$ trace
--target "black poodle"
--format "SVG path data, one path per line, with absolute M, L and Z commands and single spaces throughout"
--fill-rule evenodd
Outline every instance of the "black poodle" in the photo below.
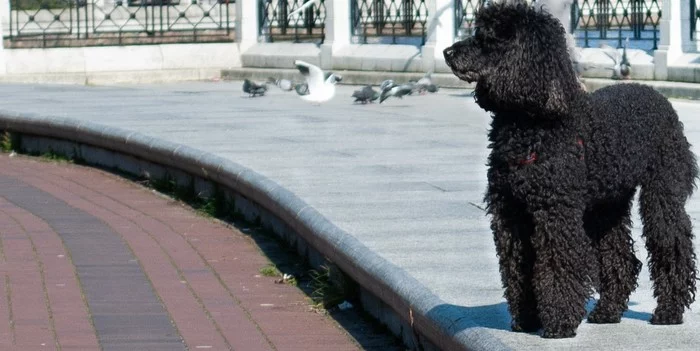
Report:
M 641 264 L 635 255 L 631 233 L 630 209 L 636 189 L 640 187 L 640 204 L 644 238 L 649 254 L 649 267 L 657 303 L 651 319 L 652 324 L 682 324 L 684 309 L 694 302 L 697 276 L 691 222 L 683 206 L 693 190 L 698 171 L 695 158 L 683 133 L 683 127 L 669 101 L 650 87 L 637 84 L 620 84 L 601 89 L 591 94 L 584 92 L 578 83 L 569 55 L 562 25 L 548 13 L 521 3 L 487 5 L 476 14 L 476 30 L 473 36 L 446 49 L 444 56 L 453 73 L 464 81 L 476 82 L 475 99 L 479 106 L 492 113 L 487 194 L 485 198 L 492 223 L 502 280 L 515 331 L 535 332 L 542 328 L 544 338 L 573 337 L 586 312 L 585 306 L 595 287 L 601 297 L 588 318 L 589 323 L 617 323 L 626 309 L 630 294 L 636 287 Z

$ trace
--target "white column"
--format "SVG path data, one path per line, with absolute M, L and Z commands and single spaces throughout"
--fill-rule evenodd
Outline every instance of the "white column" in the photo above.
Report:
M 4 28 L 9 28 L 10 12 L 10 0 L 0 0 L 0 22 L 2 23 L 2 27 L 0 27 L 0 31 L 1 29 L 4 33 Z
M 350 38 L 351 34 L 350 27 L 351 21 L 350 0 L 325 0 L 326 11 L 325 30 L 325 36 L 324 43 L 320 46 L 321 52 L 320 62 L 323 69 L 333 69 L 333 55 L 340 49 L 350 44 Z
M 236 19 L 235 23 L 236 39 L 236 43 L 238 46 L 241 53 L 245 51 L 258 42 L 259 27 L 258 22 L 258 5 L 259 0 L 236 0 Z
M 667 80 L 668 76 L 668 65 L 678 59 L 682 53 L 682 22 L 681 10 L 682 4 L 689 6 L 688 0 L 666 0 L 662 2 L 662 15 L 659 26 L 660 35 L 658 48 L 654 53 L 654 67 L 655 71 L 654 80 Z M 690 11 L 688 6 L 686 12 Z
M 426 0 L 428 11 L 426 42 L 422 48 L 422 56 L 423 70 L 427 72 L 435 70 L 436 61 L 444 61 L 443 50 L 453 44 L 455 39 L 454 6 L 455 0 Z
M 10 5 L 9 0 L 0 0 L 0 39 L 4 38 L 5 26 L 9 28 L 10 10 Z M 0 74 L 5 75 L 7 71 L 5 56 L 4 40 L 0 40 Z
M 697 33 L 695 39 L 691 38 L 691 17 L 695 17 L 691 14 L 690 7 L 690 0 L 675 0 L 674 2 L 680 1 L 680 27 L 682 42 L 681 40 L 681 45 L 682 51 L 687 52 L 698 52 L 698 42 Z M 700 1 L 696 1 L 696 6 L 700 6 Z M 700 28 L 696 28 L 696 34 L 698 29 Z M 665 12 L 663 15 L 665 16 Z
M 576 45 L 575 40 L 571 32 L 571 8 L 575 0 L 538 0 L 535 4 L 539 7 L 548 12 L 554 17 L 558 19 L 564 28 L 567 36 L 567 44 L 571 56 L 574 61 L 578 61 L 579 57 L 579 51 Z

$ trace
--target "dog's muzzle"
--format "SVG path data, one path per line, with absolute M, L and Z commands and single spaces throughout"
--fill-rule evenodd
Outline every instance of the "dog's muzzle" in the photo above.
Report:
M 455 49 L 453 47 L 449 47 L 443 50 L 443 55 L 448 64 L 452 62 L 455 53 Z

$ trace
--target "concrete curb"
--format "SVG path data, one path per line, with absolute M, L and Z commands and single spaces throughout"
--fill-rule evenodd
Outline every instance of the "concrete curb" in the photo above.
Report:
M 583 78 L 582 80 L 590 92 L 611 85 L 629 83 L 638 83 L 651 86 L 668 98 L 700 100 L 700 84 L 696 83 L 641 80 L 617 80 L 598 78 Z M 356 85 L 370 84 L 377 85 L 387 79 L 392 79 L 398 82 L 405 82 L 412 79 L 418 79 L 422 77 L 423 73 L 368 71 L 332 71 L 344 77 L 341 84 Z M 304 78 L 294 69 L 245 68 L 222 70 L 221 75 L 222 80 L 235 80 L 252 79 L 258 81 L 264 81 L 269 77 L 293 79 L 301 82 Z M 460 80 L 451 73 L 433 73 L 432 78 L 439 87 L 450 88 L 473 89 L 474 85 Z
M 226 159 L 183 145 L 157 139 L 135 132 L 72 119 L 0 111 L 0 129 L 23 134 L 66 140 L 105 149 L 176 169 L 221 184 L 253 201 L 287 224 L 298 234 L 360 285 L 390 307 L 396 315 L 410 326 L 413 332 L 426 337 L 430 341 L 426 345 L 445 350 L 501 350 L 509 348 L 485 329 L 481 328 L 457 313 L 444 302 L 404 271 L 385 260 L 329 221 L 321 214 L 295 195 L 269 179 L 243 166 Z

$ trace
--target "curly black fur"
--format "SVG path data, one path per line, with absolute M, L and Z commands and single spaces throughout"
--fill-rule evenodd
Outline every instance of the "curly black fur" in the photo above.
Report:
M 478 104 L 493 115 L 489 136 L 491 152 L 488 161 L 488 187 L 485 199 L 490 213 L 505 295 L 513 319 L 512 330 L 532 332 L 542 328 L 544 338 L 572 337 L 585 315 L 585 305 L 595 287 L 601 298 L 587 320 L 592 323 L 617 323 L 626 309 L 630 294 L 636 287 L 641 264 L 635 255 L 630 229 L 630 208 L 635 191 L 640 188 L 641 214 L 657 306 L 651 319 L 654 324 L 681 324 L 684 309 L 694 302 L 697 276 L 691 223 L 683 205 L 693 191 L 698 169 L 680 121 L 668 100 L 649 87 L 637 84 L 619 84 L 588 94 L 579 85 L 568 54 L 563 27 L 551 15 L 523 4 L 486 5 L 476 16 L 477 29 L 473 37 L 455 44 L 444 51 L 447 63 L 458 78 L 476 83 L 475 97 Z

